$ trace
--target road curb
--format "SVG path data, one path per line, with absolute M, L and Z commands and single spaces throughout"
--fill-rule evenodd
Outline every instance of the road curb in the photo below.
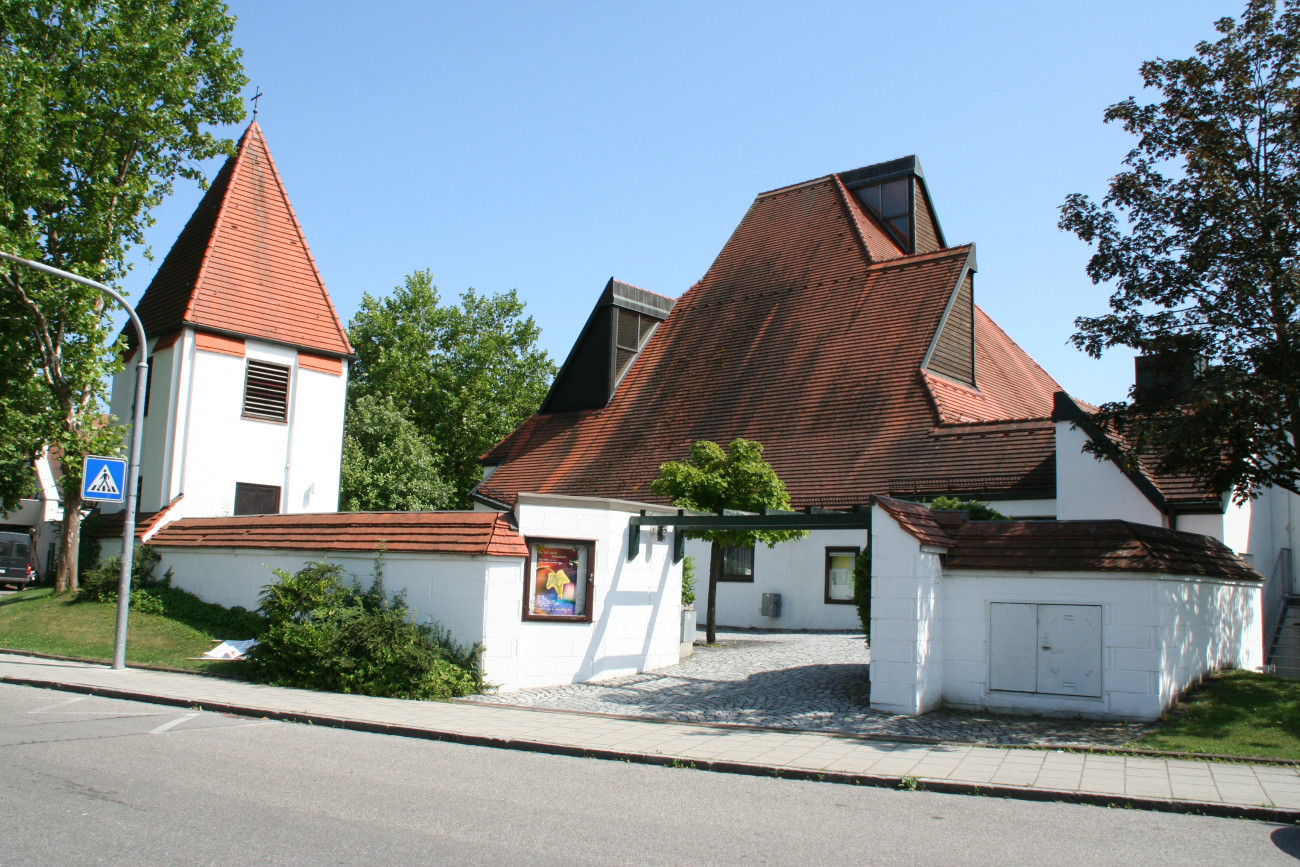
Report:
M 279 711 L 229 703 L 155 695 L 126 689 L 5 676 L 0 676 L 0 682 L 90 695 L 350 730 L 475 746 L 751 776 L 953 794 L 974 795 L 1040 802 L 1055 802 L 1271 822 L 1282 824 L 1300 824 L 1300 810 L 1270 807 L 1128 796 L 987 784 L 976 784 L 919 777 L 809 770 L 722 760 L 695 759 L 665 754 L 649 754 L 444 731 L 413 726 L 375 722 L 293 711 Z

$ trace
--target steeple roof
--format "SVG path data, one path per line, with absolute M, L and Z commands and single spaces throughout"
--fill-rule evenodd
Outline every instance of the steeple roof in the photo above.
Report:
M 202 330 L 267 340 L 308 350 L 348 356 L 353 351 L 311 255 L 258 123 L 252 122 L 242 136 L 236 155 L 228 159 L 178 238 L 136 308 L 149 336 L 161 336 L 187 325 Z

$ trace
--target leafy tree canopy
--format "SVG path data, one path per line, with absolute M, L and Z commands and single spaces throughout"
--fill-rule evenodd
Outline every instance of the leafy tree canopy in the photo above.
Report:
M 238 122 L 244 115 L 239 93 L 246 80 L 230 35 L 235 22 L 219 0 L 0 0 L 0 249 L 109 284 L 120 279 L 128 269 L 128 250 L 141 243 L 154 207 L 171 191 L 176 177 L 201 180 L 201 161 L 233 150 L 233 142 L 213 136 L 208 126 Z M 112 351 L 113 335 L 100 292 L 6 263 L 0 271 L 0 327 L 5 346 L 25 362 L 19 370 L 7 370 L 0 391 L 24 390 L 33 378 L 43 385 L 38 424 L 25 426 L 11 412 L 0 413 L 0 439 L 32 453 L 45 441 L 60 445 L 69 457 L 63 482 L 65 520 L 56 587 L 74 588 L 80 512 L 80 460 L 85 453 L 114 453 L 120 446 L 120 432 L 102 423 L 107 378 L 120 363 Z
M 478 458 L 540 407 L 556 369 L 546 352 L 536 347 L 540 331 L 514 291 L 485 296 L 470 288 L 461 297 L 461 304 L 443 305 L 429 270 L 412 273 L 391 295 L 381 299 L 366 294 L 347 331 L 358 356 L 349 389 L 349 415 L 359 412 L 359 401 L 367 396 L 385 399 L 413 424 L 435 457 L 437 477 L 450 485 L 452 494 L 445 505 L 461 509 L 469 505 L 468 494 L 483 474 Z
M 436 456 L 432 441 L 398 407 L 391 396 L 361 395 L 352 405 L 346 416 L 342 459 L 340 509 L 344 511 L 418 511 L 442 509 L 452 499 L 452 489 L 438 476 Z
M 651 484 L 651 491 L 657 495 L 668 497 L 673 505 L 698 511 L 717 512 L 726 509 L 757 512 L 765 508 L 788 510 L 790 505 L 788 492 L 772 466 L 762 459 L 763 446 L 755 441 L 737 438 L 730 443 L 725 451 L 715 442 L 700 440 L 692 443 L 688 460 L 661 464 L 659 477 Z M 706 639 L 709 644 L 716 643 L 716 597 L 721 568 L 722 548 L 726 546 L 751 546 L 760 541 L 771 547 L 780 542 L 804 537 L 807 531 L 783 530 L 710 530 L 687 532 L 688 537 L 712 542 L 706 609 Z
M 1138 454 L 1157 455 L 1161 472 L 1190 474 L 1243 500 L 1267 484 L 1300 493 L 1300 318 L 1300 0 L 1249 0 L 1241 19 L 1223 18 L 1215 25 L 1222 38 L 1200 43 L 1193 58 L 1144 62 L 1141 69 L 1144 86 L 1160 94 L 1156 101 L 1141 104 L 1133 97 L 1109 107 L 1104 116 L 1139 138 L 1100 206 L 1079 193 L 1067 197 L 1059 224 L 1096 248 L 1087 269 L 1094 282 L 1112 286 L 1108 314 L 1077 319 L 1073 344 L 1096 358 L 1113 346 L 1129 346 L 1190 374 L 1190 382 L 1166 375 L 1150 389 L 1134 390 L 1132 402 L 1105 405 L 1093 420 L 1117 434 L 1122 459 L 1135 464 Z
M 662 464 L 659 477 L 651 484 L 652 493 L 669 498 L 673 506 L 714 513 L 724 509 L 758 512 L 765 508 L 788 510 L 790 505 L 788 492 L 772 466 L 762 459 L 763 446 L 755 441 L 737 438 L 724 450 L 717 444 L 705 439 L 692 443 L 688 460 Z M 772 547 L 779 542 L 804 537 L 806 531 L 770 530 L 710 530 L 688 532 L 688 538 L 702 539 L 725 546 L 749 545 L 760 542 Z

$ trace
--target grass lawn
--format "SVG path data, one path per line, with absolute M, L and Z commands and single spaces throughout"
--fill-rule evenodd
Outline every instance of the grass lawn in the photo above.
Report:
M 1300 759 L 1300 680 L 1243 671 L 1225 671 L 1211 677 L 1168 715 L 1153 733 L 1128 745 L 1135 748 L 1257 757 Z
M 117 606 L 113 603 L 71 602 L 71 594 L 56 595 L 50 588 L 39 588 L 0 598 L 0 647 L 39 652 L 88 660 L 112 662 Z M 131 611 L 128 622 L 127 663 L 156 665 L 221 674 L 231 674 L 238 663 L 192 660 L 187 657 L 198 656 L 212 647 L 212 639 L 251 638 L 253 634 L 216 634 L 224 627 L 230 629 L 221 616 L 206 616 L 192 607 L 181 612 L 177 618 Z

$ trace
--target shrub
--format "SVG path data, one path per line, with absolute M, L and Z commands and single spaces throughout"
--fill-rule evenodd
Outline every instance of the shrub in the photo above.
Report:
M 695 581 L 695 570 L 693 558 L 688 556 L 683 558 L 682 565 L 682 597 L 681 601 L 683 606 L 693 605 L 697 598 L 694 591 Z
M 951 496 L 941 496 L 926 505 L 932 510 L 957 510 L 966 511 L 970 520 L 1010 520 L 1009 517 L 984 503 L 974 500 L 964 500 Z
M 369 590 L 362 592 L 358 585 L 344 586 L 342 565 L 313 561 L 293 575 L 283 570 L 272 570 L 279 581 L 264 588 L 259 609 L 268 625 L 249 657 L 250 676 L 265 683 L 347 693 L 417 699 L 444 698 L 474 693 L 482 690 L 481 646 L 462 647 L 454 642 L 449 633 L 436 625 L 413 623 L 402 593 L 389 599 L 383 588 L 382 562 L 376 563 L 376 577 Z
M 867 545 L 857 556 L 854 565 L 854 594 L 853 598 L 864 634 L 869 642 L 871 631 L 871 561 L 870 540 Z
M 120 556 L 113 556 L 94 569 L 89 569 L 81 575 L 75 602 L 116 602 L 122 562 Z M 132 603 L 134 608 L 136 593 L 152 591 L 170 587 L 172 572 L 170 568 L 161 579 L 155 579 L 152 572 L 162 557 L 149 546 L 137 546 L 133 555 L 131 575 Z

